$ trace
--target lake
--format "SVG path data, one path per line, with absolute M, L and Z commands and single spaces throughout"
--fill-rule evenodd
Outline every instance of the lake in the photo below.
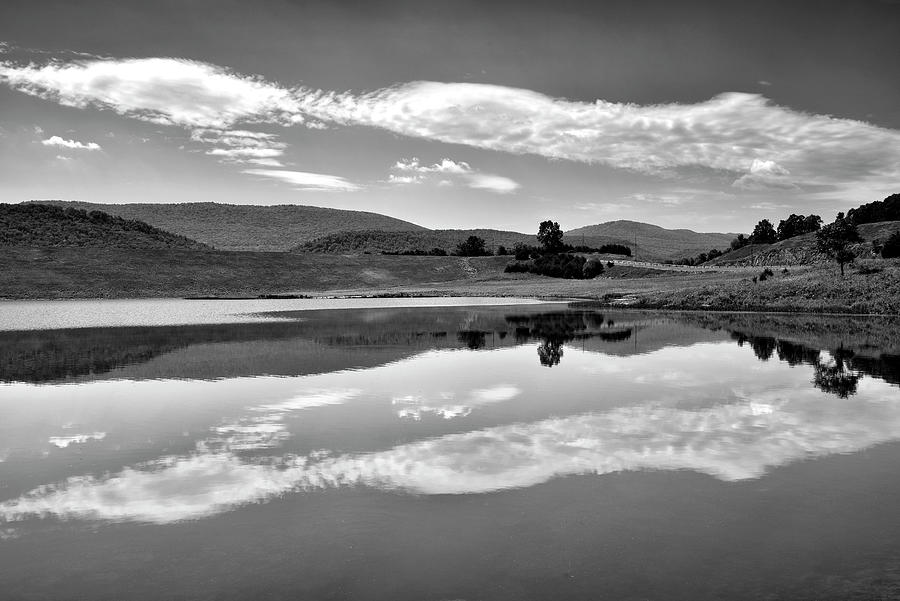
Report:
M 589 303 L 543 303 L 505 299 L 355 299 L 347 300 L 0 302 L 0 599 L 382 599 L 387 600 L 890 599 L 900 594 L 900 321 L 883 317 L 641 312 L 597 308 Z

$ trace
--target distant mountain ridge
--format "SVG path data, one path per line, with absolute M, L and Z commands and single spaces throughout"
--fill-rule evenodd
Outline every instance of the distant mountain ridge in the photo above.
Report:
M 187 237 L 221 250 L 268 251 L 285 251 L 315 238 L 342 231 L 372 230 L 389 231 L 428 231 L 423 227 L 409 222 L 375 213 L 297 205 L 235 205 L 208 202 L 202 203 L 163 203 L 109 204 L 51 200 L 31 202 L 88 210 L 97 210 L 128 219 L 136 219 L 175 234 Z
M 100 211 L 92 211 L 41 204 L 0 204 L 0 246 L 16 246 L 50 248 L 67 247 L 85 247 L 131 249 L 157 249 L 212 250 L 209 246 L 179 235 L 165 231 L 138 220 L 125 219 Z
M 30 201 L 41 204 L 92 211 L 100 211 L 126 219 L 135 219 L 165 231 L 194 240 L 220 250 L 281 252 L 286 251 L 343 254 L 393 252 L 439 248 L 450 251 L 472 234 L 484 238 L 489 249 L 495 250 L 501 245 L 511 250 L 517 243 L 537 245 L 535 234 L 491 229 L 429 229 L 413 223 L 375 213 L 296 205 L 236 205 L 213 203 L 165 203 L 109 204 L 68 201 Z M 577 228 L 564 233 L 568 244 L 584 244 L 597 247 L 607 244 L 623 244 L 633 248 L 636 258 L 654 260 L 677 259 L 696 255 L 714 248 L 726 249 L 736 234 L 724 233 L 699 233 L 684 229 L 671 230 L 645 223 L 621 220 Z
M 584 236 L 585 240 L 597 238 L 625 240 L 628 246 L 637 247 L 639 259 L 678 259 L 696 255 L 714 248 L 722 250 L 729 248 L 730 242 L 738 234 L 730 233 L 702 233 L 684 229 L 667 229 L 651 224 L 626 220 L 617 220 L 579 228 L 565 232 L 568 243 L 575 243 L 574 239 Z

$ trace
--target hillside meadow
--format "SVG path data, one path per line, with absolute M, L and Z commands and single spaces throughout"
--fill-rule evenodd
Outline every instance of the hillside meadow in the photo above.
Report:
M 590 299 L 605 305 L 673 309 L 900 314 L 900 260 L 858 260 L 842 279 L 835 264 L 823 264 L 778 270 L 765 281 L 752 281 L 761 271 L 753 267 L 726 270 L 704 269 L 673 271 L 617 266 L 607 268 L 602 276 L 588 280 L 563 280 L 528 274 L 502 272 L 510 257 L 437 257 L 201 251 L 160 249 L 32 248 L 12 247 L 0 255 L 0 270 L 6 275 L 0 285 L 0 298 L 127 298 L 207 296 L 242 297 L 272 294 L 407 296 L 508 296 Z

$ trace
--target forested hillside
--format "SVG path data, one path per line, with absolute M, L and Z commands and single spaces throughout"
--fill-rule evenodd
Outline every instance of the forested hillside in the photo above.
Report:
M 0 246 L 59 247 L 88 247 L 109 248 L 210 250 L 208 246 L 186 237 L 167 232 L 140 221 L 113 216 L 101 211 L 87 211 L 79 209 L 29 203 L 25 204 L 0 204 Z

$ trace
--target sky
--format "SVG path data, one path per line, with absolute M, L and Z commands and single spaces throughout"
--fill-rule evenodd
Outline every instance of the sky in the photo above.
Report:
M 350 2 L 197 0 L 109 1 L 4 0 L 0 5 L 0 203 L 53 198 L 105 203 L 213 201 L 240 204 L 296 204 L 380 212 L 432 228 L 485 227 L 531 232 L 548 217 L 568 229 L 622 218 L 699 231 L 748 232 L 762 217 L 776 222 L 792 213 L 819 213 L 827 223 L 840 211 L 900 192 L 900 34 L 900 1 L 850 0 L 839 2 L 630 1 L 552 2 Z

